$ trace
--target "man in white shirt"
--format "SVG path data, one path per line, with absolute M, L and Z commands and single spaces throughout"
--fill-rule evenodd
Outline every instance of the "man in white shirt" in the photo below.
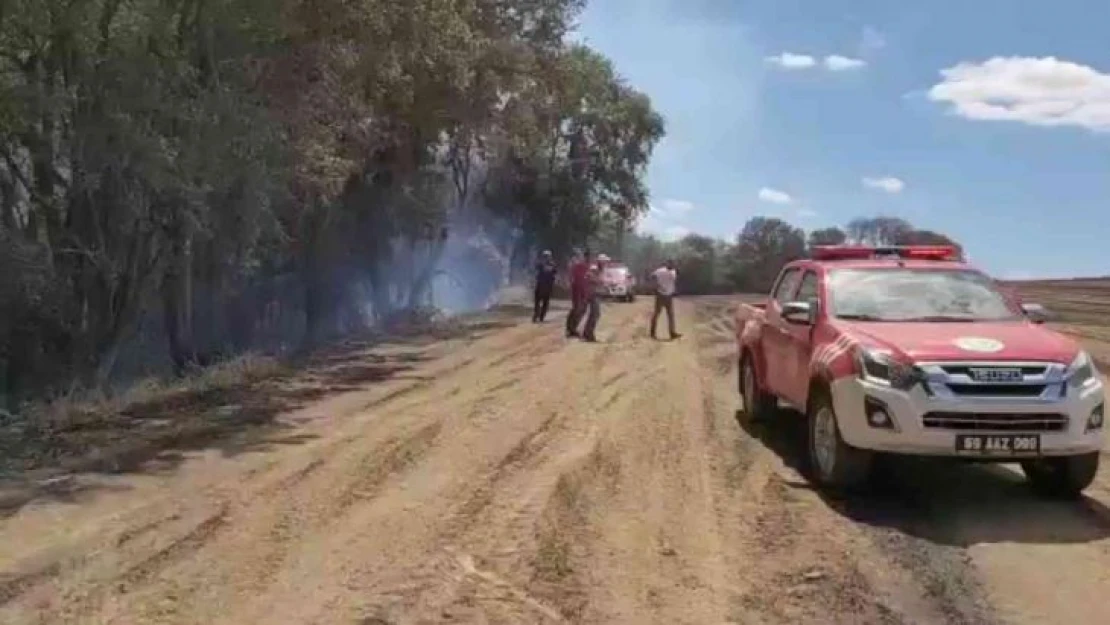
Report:
M 650 332 L 652 339 L 656 338 L 656 326 L 661 311 L 666 310 L 667 316 L 669 333 L 672 340 L 682 336 L 676 332 L 673 304 L 673 299 L 676 289 L 677 274 L 673 260 L 668 259 L 665 263 L 650 275 L 655 288 L 655 304 L 651 324 Z

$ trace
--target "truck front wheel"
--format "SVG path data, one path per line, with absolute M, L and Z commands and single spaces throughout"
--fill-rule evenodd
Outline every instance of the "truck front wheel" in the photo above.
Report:
M 755 422 L 761 421 L 772 417 L 777 407 L 777 402 L 775 397 L 759 388 L 755 366 L 750 352 L 745 352 L 741 357 L 739 365 L 739 390 L 743 404 L 743 410 L 748 419 Z
M 1032 489 L 1043 496 L 1054 498 L 1077 498 L 1094 481 L 1099 465 L 1099 452 L 1093 452 L 1076 456 L 1054 457 L 1022 462 L 1021 466 Z
M 819 486 L 838 491 L 852 490 L 861 486 L 870 478 L 873 455 L 868 451 L 852 447 L 845 442 L 840 434 L 837 417 L 831 399 L 825 391 L 819 391 L 810 399 L 807 417 L 807 448 L 810 472 L 812 477 Z

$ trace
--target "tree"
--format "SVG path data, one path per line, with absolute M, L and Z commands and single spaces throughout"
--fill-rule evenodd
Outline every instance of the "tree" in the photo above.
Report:
M 806 243 L 805 232 L 780 219 L 764 217 L 756 217 L 749 220 L 738 235 L 732 255 L 731 270 L 732 281 L 739 288 L 746 291 L 762 292 L 768 290 L 784 264 L 803 257 L 805 253 Z
M 898 245 L 929 245 L 952 246 L 956 248 L 958 253 L 962 255 L 962 247 L 956 242 L 946 235 L 930 230 L 922 230 L 914 229 L 904 234 L 898 241 Z
M 902 240 L 914 229 L 910 223 L 900 218 L 879 216 L 872 218 L 856 218 L 849 222 L 846 227 L 847 239 L 854 243 L 868 245 L 896 245 L 898 241 Z
M 828 245 L 840 245 L 845 243 L 847 239 L 847 234 L 839 228 L 835 227 L 831 227 L 810 232 L 808 236 L 807 247 L 811 248 L 815 246 Z
M 411 0 L 243 0 L 236 2 L 137 0 L 10 0 L 0 4 L 0 272 L 0 394 L 30 395 L 68 387 L 75 378 L 100 388 L 119 370 L 138 366 L 127 346 L 162 339 L 168 362 L 181 373 L 219 353 L 286 345 L 297 332 L 309 347 L 335 332 L 349 331 L 365 321 L 367 302 L 379 319 L 427 305 L 435 278 L 457 264 L 477 269 L 464 288 L 478 292 L 496 287 L 494 259 L 525 253 L 539 244 L 563 251 L 611 223 L 619 240 L 646 208 L 645 170 L 664 123 L 645 96 L 626 84 L 607 58 L 584 46 L 563 43 L 584 0 Z
M 675 247 L 674 257 L 678 273 L 682 278 L 682 289 L 684 293 L 712 293 L 718 290 L 718 249 L 717 242 L 712 238 L 696 234 L 689 234 L 681 239 Z

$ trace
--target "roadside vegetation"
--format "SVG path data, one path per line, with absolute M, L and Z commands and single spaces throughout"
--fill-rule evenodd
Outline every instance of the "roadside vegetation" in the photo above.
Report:
M 645 170 L 666 128 L 648 98 L 626 83 L 606 57 L 567 38 L 586 0 L 323 0 L 248 0 L 228 4 L 203 0 L 0 0 L 0 416 L 9 423 L 41 402 L 92 398 L 99 407 L 118 406 L 130 387 L 161 388 L 175 375 L 188 387 L 209 367 L 251 354 L 301 354 L 342 337 L 434 319 L 438 310 L 480 310 L 545 247 L 563 258 L 582 244 L 615 253 L 643 274 L 668 255 L 678 259 L 685 294 L 764 290 L 783 262 L 803 255 L 808 244 L 849 240 L 929 242 L 948 239 L 893 218 L 860 219 L 840 229 L 805 232 L 775 218 L 755 218 L 730 242 L 693 234 L 673 244 L 633 234 L 649 207 Z M 220 378 L 254 367 L 224 366 Z
M 248 0 L 228 3 L 203 0 L 1 0 L 0 5 L 0 406 L 14 411 L 26 400 L 67 394 L 78 388 L 107 392 L 148 375 L 182 374 L 251 350 L 292 351 L 441 305 L 432 296 L 451 297 L 454 309 L 478 308 L 505 280 L 507 269 L 542 246 L 564 251 L 611 219 L 631 224 L 647 206 L 644 170 L 665 125 L 647 97 L 626 84 L 603 55 L 566 39 L 585 0 L 323 0 Z
M 856 218 L 842 228 L 825 228 L 807 232 L 779 218 L 758 216 L 750 219 L 732 241 L 693 233 L 675 241 L 662 241 L 656 237 L 602 229 L 593 244 L 600 250 L 619 250 L 616 255 L 625 260 L 641 280 L 666 258 L 674 258 L 681 280 L 681 289 L 684 294 L 766 293 L 784 263 L 804 257 L 811 246 L 853 243 L 880 245 L 952 245 L 960 248 L 959 244 L 942 233 L 920 229 L 900 218 L 886 217 Z

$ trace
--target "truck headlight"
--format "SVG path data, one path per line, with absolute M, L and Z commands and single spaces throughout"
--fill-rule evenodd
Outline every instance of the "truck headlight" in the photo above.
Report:
M 1065 376 L 1071 386 L 1075 388 L 1083 388 L 1088 387 L 1097 382 L 1098 377 L 1091 359 L 1089 355 L 1085 350 L 1080 352 L 1066 370 Z
M 878 350 L 858 349 L 856 353 L 857 365 L 860 377 L 869 381 L 887 385 L 900 390 L 908 390 L 923 379 L 922 373 L 914 366 L 898 361 L 887 352 Z
M 1086 430 L 1087 433 L 1100 430 L 1103 428 L 1104 420 L 1104 404 L 1100 403 L 1092 412 L 1088 420 Z

